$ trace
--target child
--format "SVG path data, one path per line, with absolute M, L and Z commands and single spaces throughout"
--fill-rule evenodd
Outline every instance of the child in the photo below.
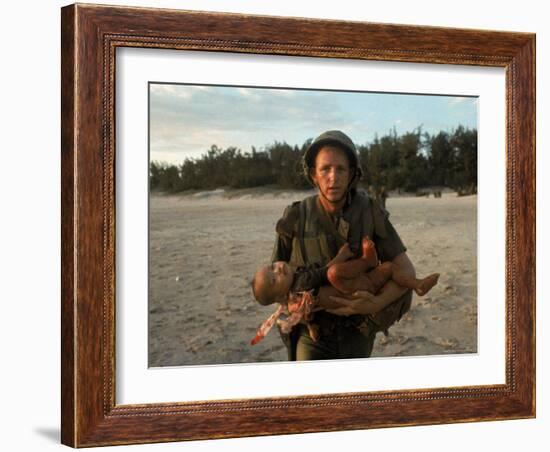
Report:
M 315 341 L 318 337 L 318 326 L 311 323 L 315 306 L 315 293 L 321 286 L 329 284 L 327 270 L 337 263 L 343 263 L 354 255 L 346 243 L 334 258 L 324 267 L 313 266 L 305 269 L 295 270 L 284 261 L 278 261 L 257 270 L 251 285 L 255 299 L 262 305 L 268 305 L 276 302 L 280 304 L 277 310 L 261 325 L 251 342 L 252 346 L 261 341 L 277 321 L 283 333 L 289 333 L 293 326 L 302 321 L 307 325 L 310 335 Z M 285 309 L 289 315 L 284 319 L 279 318 Z
M 252 285 L 254 296 L 260 304 L 266 305 L 278 302 L 280 306 L 260 327 L 251 345 L 261 341 L 277 320 L 285 334 L 294 326 L 304 319 L 314 342 L 318 337 L 318 328 L 311 322 L 314 310 L 321 309 L 315 306 L 315 290 L 324 285 L 330 284 L 345 295 L 362 289 L 376 294 L 388 280 L 393 279 L 397 284 L 413 290 L 422 297 L 438 282 L 439 274 L 435 273 L 423 279 L 412 278 L 396 270 L 390 261 L 379 264 L 374 243 L 365 235 L 362 244 L 362 256 L 355 259 L 347 243 L 342 247 L 335 258 L 324 267 L 315 267 L 295 271 L 286 262 L 280 261 L 261 268 L 256 272 Z M 290 315 L 284 320 L 278 319 L 286 308 Z

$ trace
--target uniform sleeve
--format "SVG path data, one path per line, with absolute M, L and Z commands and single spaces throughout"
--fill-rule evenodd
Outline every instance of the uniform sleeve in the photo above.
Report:
M 295 203 L 285 209 L 281 218 L 276 225 L 276 232 L 277 234 L 272 255 L 272 262 L 279 261 L 289 262 L 292 250 L 292 238 L 294 234 L 294 229 L 298 218 L 299 212 L 298 203 Z
M 321 267 L 310 267 L 306 269 L 298 271 L 295 276 L 295 279 L 292 288 L 293 292 L 303 291 L 307 291 L 311 290 L 318 289 L 322 286 L 328 284 L 328 280 L 327 275 L 328 268 L 325 266 Z
M 272 254 L 271 261 L 274 262 L 279 261 L 283 261 L 287 262 L 290 260 L 292 241 L 290 238 L 277 234 Z
M 385 231 L 384 237 L 377 235 L 375 229 L 375 242 L 379 258 L 382 262 L 391 261 L 400 254 L 406 251 L 406 248 L 394 227 L 389 220 L 389 214 L 385 213 L 384 226 Z

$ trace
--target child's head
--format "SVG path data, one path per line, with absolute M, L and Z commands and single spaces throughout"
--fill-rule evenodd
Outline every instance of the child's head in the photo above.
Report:
M 285 302 L 293 281 L 294 272 L 290 266 L 285 262 L 281 261 L 277 261 L 272 264 L 264 266 L 257 270 L 251 285 L 255 299 L 262 305 L 267 305 L 276 302 Z

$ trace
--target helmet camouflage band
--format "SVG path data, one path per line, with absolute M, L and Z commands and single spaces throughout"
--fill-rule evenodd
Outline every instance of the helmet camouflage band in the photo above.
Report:
M 331 130 L 323 133 L 317 137 L 305 151 L 302 162 L 304 175 L 309 182 L 314 186 L 315 184 L 311 177 L 310 171 L 315 165 L 315 160 L 318 152 L 324 145 L 332 145 L 344 150 L 349 160 L 350 168 L 355 168 L 355 171 L 350 182 L 350 188 L 355 188 L 359 179 L 361 178 L 363 174 L 358 153 L 353 141 L 345 134 L 338 130 Z

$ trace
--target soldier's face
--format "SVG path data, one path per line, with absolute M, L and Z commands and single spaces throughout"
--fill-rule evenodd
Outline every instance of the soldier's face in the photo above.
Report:
M 311 175 L 321 194 L 328 202 L 336 204 L 341 203 L 345 198 L 351 177 L 349 162 L 344 150 L 331 146 L 325 146 L 319 150 L 316 159 L 314 168 Z

